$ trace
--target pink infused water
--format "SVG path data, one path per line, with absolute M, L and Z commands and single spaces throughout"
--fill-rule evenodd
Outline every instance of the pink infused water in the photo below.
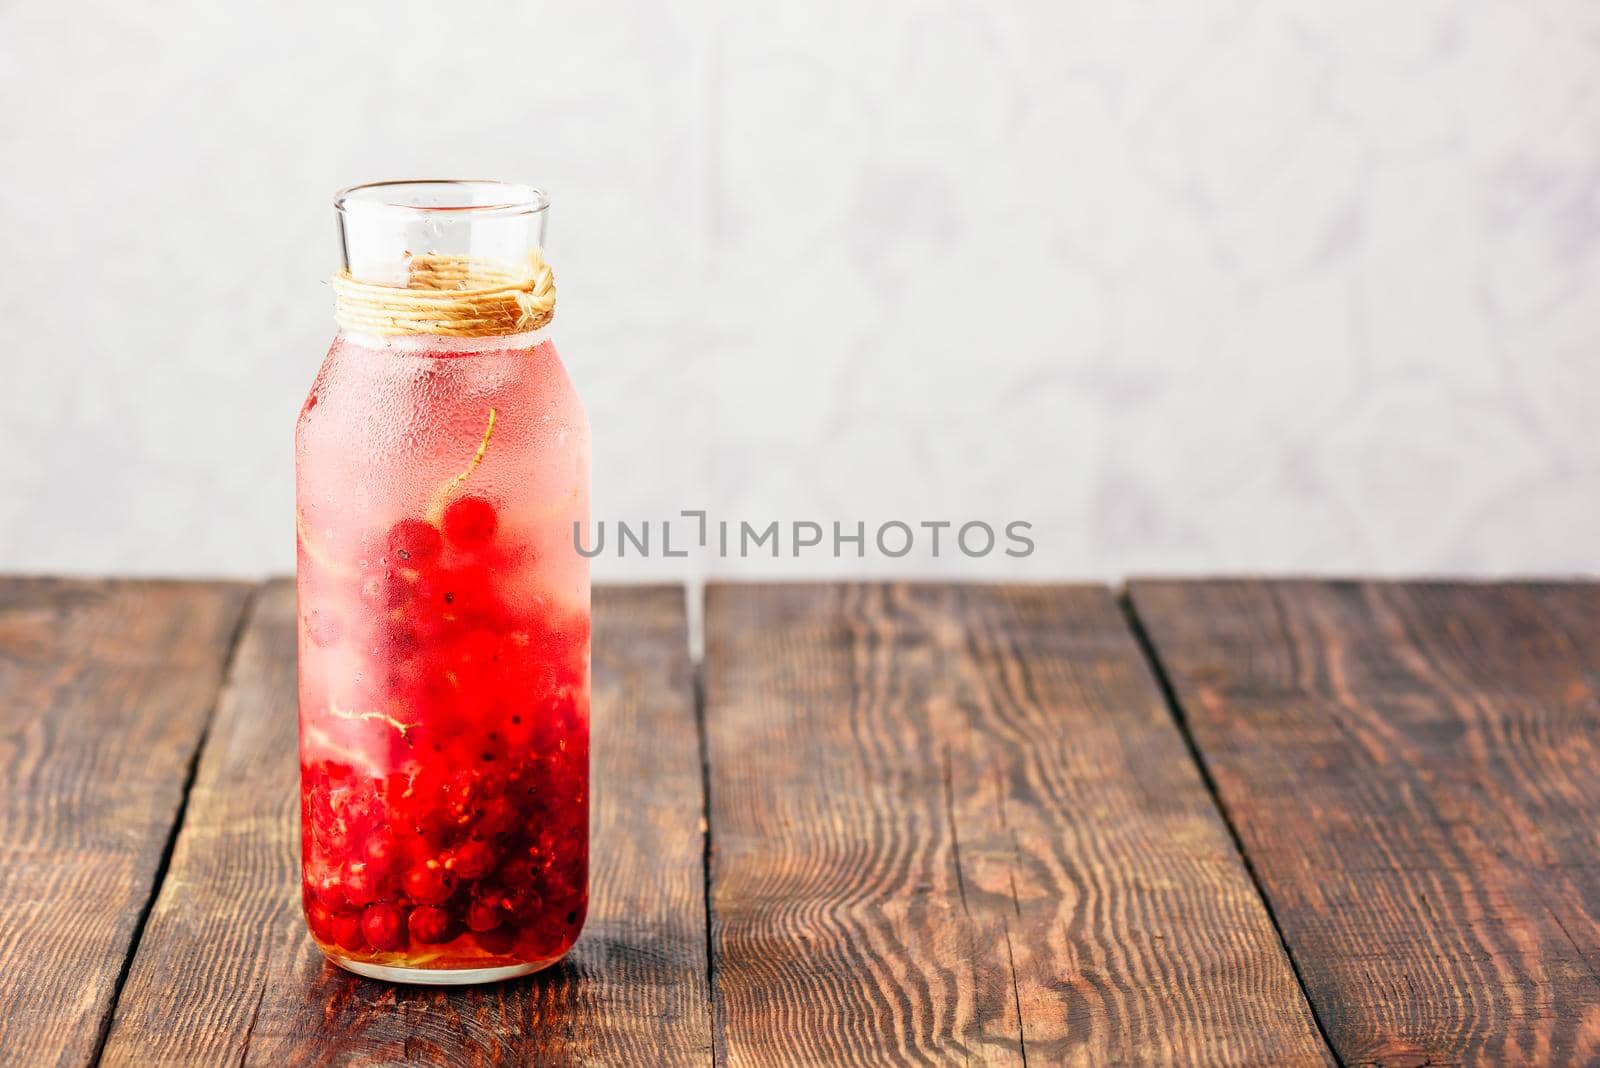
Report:
M 589 522 L 588 420 L 551 342 L 537 332 L 489 338 L 337 336 L 301 412 L 296 431 L 303 897 L 310 932 L 330 959 L 364 974 L 431 982 L 420 973 L 460 972 L 492 979 L 533 970 L 562 957 L 578 935 L 587 904 L 589 759 L 589 578 L 587 561 L 574 549 L 574 525 Z

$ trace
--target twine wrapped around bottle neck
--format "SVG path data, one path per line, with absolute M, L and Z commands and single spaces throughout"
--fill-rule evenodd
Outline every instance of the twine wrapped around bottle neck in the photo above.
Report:
M 556 296 L 553 274 L 537 249 L 521 265 L 441 252 L 410 256 L 405 285 L 387 285 L 356 280 L 344 269 L 330 280 L 336 296 L 335 318 L 341 330 L 378 336 L 427 334 L 454 337 L 483 337 L 517 333 L 541 328 L 553 319 Z

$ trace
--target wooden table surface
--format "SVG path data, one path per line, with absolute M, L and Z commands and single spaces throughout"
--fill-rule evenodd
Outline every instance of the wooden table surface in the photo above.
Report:
M 682 588 L 610 587 L 595 592 L 593 902 L 586 932 L 565 963 L 524 981 L 451 991 L 364 981 L 325 965 L 303 929 L 298 894 L 293 585 L 0 578 L 0 1063 L 9 1064 L 1079 1063 L 1296 1064 L 1600 1063 L 1600 585 L 1277 581 L 1134 582 L 1122 597 L 1106 587 L 911 585 L 712 585 L 705 598 L 703 662 L 691 661 Z

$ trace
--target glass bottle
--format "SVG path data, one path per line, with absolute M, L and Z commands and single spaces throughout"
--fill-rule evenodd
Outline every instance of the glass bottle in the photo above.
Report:
M 588 523 L 590 446 L 587 418 L 543 325 L 553 313 L 554 289 L 541 257 L 548 199 L 535 188 L 494 182 L 420 181 L 354 186 L 336 198 L 344 270 L 334 279 L 340 327 L 297 421 L 296 455 L 303 900 L 310 932 L 330 960 L 363 976 L 441 985 L 492 981 L 536 971 L 565 955 L 580 931 L 587 904 L 590 589 L 587 560 L 574 549 L 574 523 Z

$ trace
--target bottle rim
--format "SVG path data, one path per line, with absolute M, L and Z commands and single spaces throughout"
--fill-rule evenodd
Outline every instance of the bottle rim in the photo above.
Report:
M 508 217 L 539 214 L 549 208 L 550 198 L 543 190 L 527 184 L 481 179 L 398 179 L 362 183 L 339 190 L 334 197 L 334 208 L 343 215 L 376 213 L 397 214 L 446 215 L 454 217 Z

